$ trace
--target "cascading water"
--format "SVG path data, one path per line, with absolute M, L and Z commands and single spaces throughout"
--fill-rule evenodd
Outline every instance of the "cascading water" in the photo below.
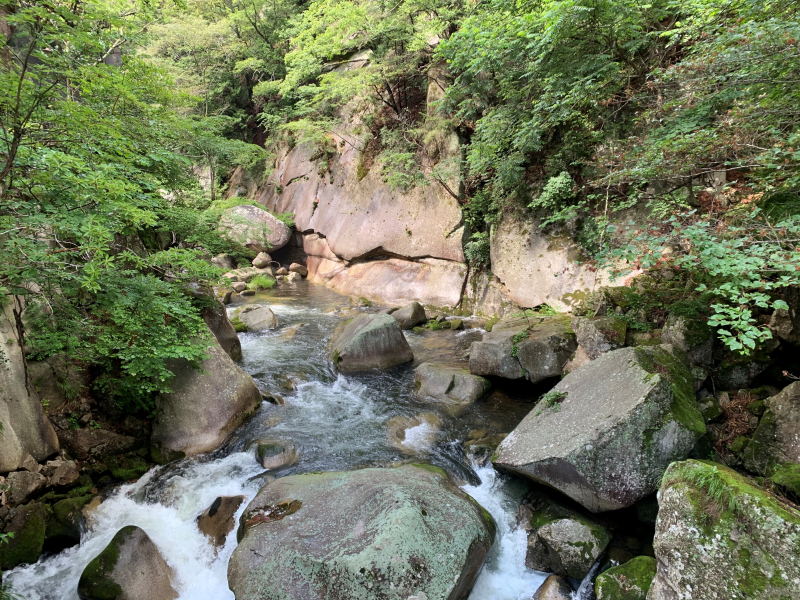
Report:
M 478 431 L 493 433 L 511 430 L 530 406 L 510 398 L 489 398 L 457 411 L 418 401 L 413 394 L 413 371 L 410 366 L 390 372 L 345 376 L 335 373 L 324 356 L 324 346 L 341 318 L 325 313 L 341 306 L 341 297 L 320 286 L 304 285 L 280 288 L 281 297 L 255 296 L 255 302 L 270 304 L 283 327 L 274 331 L 241 335 L 244 358 L 242 365 L 265 390 L 285 398 L 285 406 L 266 404 L 215 453 L 154 468 L 136 483 L 120 486 L 91 515 L 91 525 L 80 545 L 6 574 L 6 580 L 27 600 L 77 600 L 77 583 L 84 568 L 108 543 L 121 526 L 137 525 L 146 531 L 174 571 L 180 600 L 232 600 L 227 584 L 227 563 L 236 545 L 235 528 L 217 553 L 197 528 L 196 519 L 220 495 L 245 495 L 250 501 L 262 484 L 264 471 L 253 456 L 253 442 L 263 438 L 290 441 L 298 449 L 299 461 L 278 474 L 341 470 L 367 466 L 385 466 L 413 456 L 439 464 L 461 480 L 472 483 L 463 488 L 491 513 L 499 527 L 495 543 L 469 600 L 525 600 L 531 597 L 545 576 L 525 568 L 526 532 L 515 529 L 515 516 L 524 485 L 499 475 L 491 468 L 466 463 L 463 442 Z M 418 363 L 424 360 L 461 360 L 470 343 L 480 332 L 453 333 L 443 331 L 424 334 L 407 333 Z M 413 419 L 422 413 L 436 413 L 438 420 L 420 423 L 405 430 L 404 451 L 389 442 L 387 425 L 393 418 Z M 289 327 L 302 324 L 293 335 L 285 334 Z

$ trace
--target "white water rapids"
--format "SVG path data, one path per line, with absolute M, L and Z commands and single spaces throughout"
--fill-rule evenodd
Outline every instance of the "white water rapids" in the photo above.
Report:
M 118 487 L 91 515 L 91 528 L 84 533 L 80 545 L 4 574 L 4 579 L 24 600 L 78 600 L 77 587 L 82 571 L 122 527 L 134 524 L 147 532 L 174 571 L 179 600 L 234 600 L 227 584 L 227 565 L 236 545 L 236 527 L 217 554 L 199 530 L 195 520 L 218 496 L 245 495 L 249 501 L 240 506 L 236 521 L 263 483 L 258 476 L 264 473 L 252 450 L 252 440 L 265 437 L 291 440 L 300 450 L 300 462 L 289 472 L 332 471 L 377 464 L 390 464 L 408 457 L 387 443 L 386 424 L 394 416 L 410 417 L 432 407 L 419 404 L 412 395 L 413 374 L 410 370 L 356 377 L 338 375 L 328 367 L 321 349 L 338 319 L 324 314 L 318 305 L 306 306 L 288 303 L 270 303 L 283 326 L 305 323 L 294 338 L 281 338 L 281 331 L 242 335 L 243 367 L 266 389 L 275 390 L 285 397 L 286 406 L 264 405 L 258 415 L 241 427 L 218 453 L 152 469 L 137 482 Z M 516 514 L 526 484 L 496 473 L 492 467 L 473 467 L 481 483 L 462 488 L 490 512 L 497 523 L 497 537 L 469 600 L 529 600 L 545 577 L 525 567 L 526 533 L 515 528 Z M 508 404 L 501 405 L 496 414 L 464 413 L 454 420 L 443 413 L 441 432 L 426 423 L 406 430 L 406 439 L 425 457 L 449 458 L 441 450 L 458 446 L 464 431 L 509 413 Z M 310 285 L 305 295 L 321 294 L 327 290 Z M 454 454 L 463 463 L 463 448 Z

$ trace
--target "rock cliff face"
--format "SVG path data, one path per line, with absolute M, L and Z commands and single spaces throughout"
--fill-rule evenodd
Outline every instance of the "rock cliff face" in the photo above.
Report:
M 44 414 L 40 400 L 29 380 L 23 350 L 21 345 L 17 318 L 22 314 L 23 307 L 21 298 L 13 297 L 0 313 L 0 473 L 16 470 L 27 453 L 37 460 L 41 461 L 57 452 L 59 448 L 57 436 L 49 420 Z
M 298 233 L 291 243 L 305 259 L 310 281 L 327 285 L 340 293 L 365 297 L 392 304 L 405 304 L 413 300 L 434 307 L 461 307 L 472 312 L 501 316 L 520 307 L 531 307 L 547 303 L 563 311 L 590 292 L 610 283 L 607 275 L 574 263 L 580 257 L 577 245 L 567 234 L 553 235 L 524 220 L 504 219 L 494 234 L 491 243 L 492 273 L 476 273 L 468 268 L 463 251 L 464 230 L 459 202 L 440 184 L 432 183 L 406 191 L 392 190 L 383 180 L 377 164 L 366 171 L 357 139 L 346 131 L 332 138 L 339 150 L 327 163 L 327 171 L 313 156 L 313 149 L 302 145 L 283 149 L 276 160 L 276 169 L 262 187 L 240 184 L 247 176 L 238 169 L 231 178 L 230 195 L 246 195 L 275 213 L 293 212 Z M 432 164 L 459 153 L 457 136 L 444 134 L 429 153 Z M 457 183 L 450 182 L 449 189 L 457 189 Z

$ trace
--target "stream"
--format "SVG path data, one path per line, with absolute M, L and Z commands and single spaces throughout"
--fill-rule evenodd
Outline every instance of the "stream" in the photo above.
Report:
M 255 440 L 268 439 L 294 443 L 300 457 L 295 464 L 278 472 L 278 476 L 315 471 L 336 471 L 368 466 L 386 466 L 411 459 L 425 459 L 445 469 L 463 488 L 491 513 L 499 527 L 495 541 L 469 600 L 529 600 L 547 575 L 525 568 L 526 533 L 516 528 L 517 507 L 528 486 L 523 481 L 501 475 L 467 454 L 466 445 L 511 431 L 530 409 L 530 402 L 499 390 L 471 405 L 455 409 L 416 399 L 413 393 L 413 369 L 425 360 L 463 364 L 471 342 L 480 338 L 484 330 L 405 332 L 415 356 L 414 362 L 387 373 L 338 374 L 325 357 L 325 346 L 336 326 L 356 310 L 376 312 L 377 308 L 353 309 L 347 299 L 321 286 L 302 282 L 237 300 L 229 311 L 245 303 L 268 304 L 280 320 L 278 330 L 240 334 L 243 354 L 242 367 L 252 375 L 262 390 L 283 400 L 283 406 L 264 402 L 256 415 L 244 424 L 216 452 L 153 468 L 138 481 L 117 487 L 93 513 L 80 545 L 5 574 L 5 579 L 25 600 L 77 600 L 77 583 L 84 568 L 108 543 L 121 526 L 137 525 L 148 533 L 175 572 L 180 600 L 234 600 L 227 584 L 227 563 L 236 545 L 235 527 L 218 553 L 196 527 L 196 518 L 220 495 L 244 495 L 251 499 L 264 483 L 265 471 L 253 457 Z M 390 436 L 390 432 L 406 427 L 405 440 Z M 240 508 L 236 518 L 244 511 L 247 501 Z

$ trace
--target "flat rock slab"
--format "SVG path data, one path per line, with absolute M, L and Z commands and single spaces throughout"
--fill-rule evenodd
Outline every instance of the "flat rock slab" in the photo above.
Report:
M 343 372 L 365 370 L 374 368 L 388 369 L 413 360 L 413 353 L 396 321 L 391 315 L 381 314 L 359 314 L 337 331 L 331 343 L 332 359 L 338 370 Z
M 594 513 L 628 507 L 656 490 L 661 476 L 672 461 L 685 459 L 699 437 L 705 433 L 705 425 L 694 398 L 692 377 L 682 353 L 670 345 L 647 348 L 625 348 L 607 353 L 566 376 L 525 418 L 500 446 L 494 464 L 502 469 L 520 474 L 561 491 Z
M 228 583 L 237 600 L 286 600 L 359 599 L 406 600 L 410 597 L 459 600 L 467 597 L 494 538 L 495 526 L 490 516 L 436 467 L 408 465 L 404 467 L 296 475 L 280 478 L 265 486 L 245 510 L 239 531 L 240 541 L 228 565 Z

